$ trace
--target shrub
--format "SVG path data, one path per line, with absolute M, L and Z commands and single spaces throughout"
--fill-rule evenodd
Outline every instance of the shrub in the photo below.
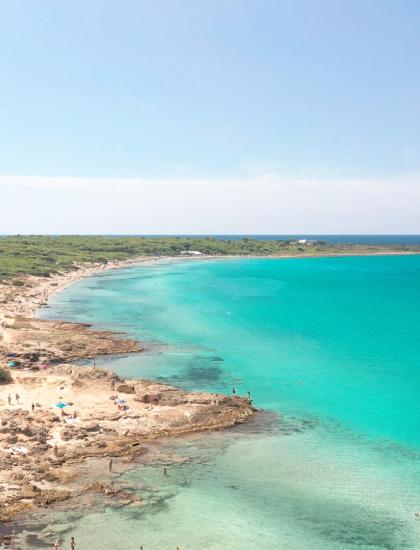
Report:
M 11 379 L 10 371 L 2 367 L 0 367 L 0 383 L 5 382 L 9 382 Z

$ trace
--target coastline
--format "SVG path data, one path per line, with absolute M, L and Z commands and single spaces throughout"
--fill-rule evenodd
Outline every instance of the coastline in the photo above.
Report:
M 132 505 L 136 502 L 123 490 L 115 489 L 112 479 L 105 486 L 90 480 L 84 484 L 73 483 L 86 460 L 94 460 L 100 470 L 106 470 L 108 457 L 116 456 L 126 468 L 148 454 L 147 440 L 226 428 L 245 421 L 256 413 L 247 399 L 200 393 L 187 393 L 172 387 L 143 380 L 134 381 L 135 392 L 118 391 L 131 408 L 121 415 L 109 401 L 111 380 L 119 381 L 111 372 L 83 367 L 83 372 L 65 362 L 74 358 L 68 349 L 64 351 L 64 363 L 52 368 L 49 375 L 41 372 L 15 371 L 16 384 L 0 385 L 0 418 L 5 421 L 0 436 L 4 448 L 27 447 L 34 456 L 34 462 L 25 453 L 6 456 L 2 453 L 2 477 L 0 483 L 7 494 L 2 497 L 0 522 L 9 521 L 20 513 L 79 497 L 86 492 L 93 492 L 105 502 L 109 497 L 113 501 Z M 80 358 L 95 355 L 96 337 L 103 341 L 106 334 L 113 346 L 105 352 L 112 354 L 131 341 L 114 333 L 103 331 L 93 331 L 86 325 L 35 319 L 36 309 L 55 293 L 79 279 L 112 269 L 123 269 L 147 262 L 168 261 L 251 259 L 293 259 L 297 256 L 223 256 L 202 256 L 198 258 L 161 257 L 157 258 L 136 258 L 128 261 L 82 266 L 76 271 L 43 279 L 36 277 L 24 278 L 30 286 L 3 285 L 12 299 L 2 303 L 2 334 L 8 335 L 0 344 L 6 348 L 29 328 L 18 324 L 33 323 L 44 325 L 46 333 L 54 332 L 58 327 L 68 326 L 73 337 L 82 338 L 81 333 L 95 336 L 90 342 L 93 346 L 85 350 Z M 73 400 L 79 417 L 77 425 L 68 425 L 55 417 L 51 395 L 61 387 L 67 388 L 62 397 Z M 52 444 L 61 433 L 64 429 L 64 456 L 54 457 Z M 24 398 L 24 406 L 6 406 L 6 395 L 17 392 Z M 33 399 L 41 404 L 34 416 L 29 409 Z M 79 403 L 89 401 L 96 402 L 97 412 Z M 81 441 L 88 444 L 85 451 L 79 451 Z M 138 429 L 138 421 L 145 418 L 147 423 Z M 16 411 L 22 427 L 16 426 Z M 40 469 L 40 464 L 46 458 L 46 467 Z M 137 349 L 122 351 L 137 353 L 142 349 Z M 402 255 L 396 252 L 381 255 Z M 97 394 L 101 396 L 100 404 L 96 399 Z M 27 367 L 33 366 L 28 358 Z M 17 322 L 15 329 L 9 327 Z M 29 486 L 30 492 L 22 489 Z
M 107 483 L 98 483 L 95 476 L 83 476 L 85 461 L 95 461 L 94 472 L 105 471 L 109 460 L 118 460 L 118 470 L 131 467 L 148 455 L 147 441 L 227 428 L 244 422 L 256 412 L 250 400 L 242 397 L 200 392 L 185 392 L 177 388 L 148 380 L 120 380 L 111 370 L 76 366 L 73 361 L 102 354 L 139 353 L 143 349 L 139 343 L 109 331 L 96 331 L 84 324 L 36 319 L 36 310 L 54 294 L 77 280 L 111 269 L 121 269 L 156 260 L 156 258 L 137 258 L 132 260 L 101 265 L 80 266 L 78 270 L 46 278 L 26 276 L 22 286 L 0 284 L 1 310 L 0 349 L 3 365 L 12 359 L 18 366 L 9 369 L 12 379 L 0 386 L 0 524 L 6 525 L 25 512 L 39 510 L 59 502 L 71 503 L 73 499 L 89 494 L 109 505 L 141 505 L 136 497 L 119 486 L 114 486 L 113 477 L 108 475 Z M 64 342 L 70 342 L 69 347 L 60 348 Z M 57 406 L 66 403 L 62 410 Z
M 112 270 L 124 269 L 157 262 L 212 261 L 224 261 L 244 259 L 266 259 L 275 260 L 285 259 L 378 256 L 395 256 L 418 255 L 416 251 L 385 251 L 359 253 L 315 253 L 258 256 L 248 255 L 203 255 L 194 257 L 166 256 L 147 257 L 143 256 L 121 261 L 110 261 L 106 264 L 92 263 L 75 265 L 75 269 L 44 277 L 26 275 L 19 278 L 23 286 L 14 286 L 13 281 L 0 281 L 0 364 L 7 362 L 7 354 L 20 340 L 19 353 L 29 356 L 32 351 L 43 359 L 55 362 L 92 358 L 98 355 L 113 355 L 142 352 L 143 348 L 137 340 L 131 340 L 113 331 L 94 331 L 87 323 L 71 323 L 59 320 L 53 321 L 43 320 L 36 317 L 36 311 L 41 307 L 48 304 L 49 299 L 69 285 L 87 277 Z M 48 348 L 40 353 L 37 346 L 41 331 L 45 339 L 52 335 L 62 333 L 65 341 L 72 337 L 82 341 L 81 346 L 74 350 L 67 349 L 59 353 L 64 342 L 50 342 Z M 29 366 L 28 360 L 25 366 Z M 32 346 L 27 343 L 32 342 Z

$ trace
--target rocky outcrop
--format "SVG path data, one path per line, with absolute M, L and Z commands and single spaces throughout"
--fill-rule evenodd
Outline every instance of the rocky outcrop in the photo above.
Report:
M 46 360 L 50 362 L 66 362 L 103 355 L 135 353 L 142 352 L 143 348 L 138 341 L 129 339 L 114 332 L 93 330 L 88 324 L 43 320 L 18 316 L 13 319 L 13 330 L 9 330 L 9 337 L 11 341 L 8 348 L 0 348 L 0 359 L 7 361 L 7 352 L 13 351 L 13 361 L 17 363 L 19 367 L 27 367 L 36 369 Z
M 115 380 L 115 375 L 102 369 L 64 365 L 50 370 L 48 374 L 26 373 L 16 377 L 10 390 L 13 395 L 13 384 L 20 384 L 19 391 L 26 394 L 27 406 L 32 402 L 31 392 L 46 396 L 46 401 L 38 404 L 33 411 L 24 409 L 15 403 L 12 408 L 5 405 L 4 394 L 0 394 L 0 522 L 6 522 L 24 509 L 49 506 L 53 502 L 66 500 L 80 494 L 81 488 L 76 482 L 80 466 L 87 458 L 98 460 L 121 457 L 130 461 L 147 453 L 147 440 L 164 437 L 225 428 L 244 422 L 255 412 L 249 400 L 240 397 L 186 392 L 175 387 L 144 380 L 127 381 L 117 385 L 115 392 L 121 396 L 117 400 L 110 386 L 110 380 Z M 50 407 L 63 393 L 66 399 L 77 404 L 77 417 L 73 407 L 66 407 L 63 417 Z M 122 494 L 122 500 L 130 501 L 132 497 Z M 130 393 L 124 392 L 129 387 Z

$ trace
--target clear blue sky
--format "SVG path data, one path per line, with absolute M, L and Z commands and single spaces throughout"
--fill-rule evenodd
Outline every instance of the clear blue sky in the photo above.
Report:
M 2 175 L 109 178 L 144 178 L 151 180 L 190 178 L 244 178 L 268 173 L 280 177 L 327 178 L 335 181 L 392 178 L 418 177 L 420 170 L 420 3 L 416 0 L 207 0 L 82 0 L 60 1 L 34 0 L 0 0 L 0 171 Z M 418 190 L 418 180 L 410 185 Z M 313 230 L 324 230 L 315 223 Z M 9 189 L 7 199 L 14 200 Z

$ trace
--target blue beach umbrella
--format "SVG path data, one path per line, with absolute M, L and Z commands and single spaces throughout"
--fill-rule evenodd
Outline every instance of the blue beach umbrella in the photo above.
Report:
M 60 409 L 62 409 L 68 406 L 68 404 L 66 403 L 57 403 L 55 406 Z

